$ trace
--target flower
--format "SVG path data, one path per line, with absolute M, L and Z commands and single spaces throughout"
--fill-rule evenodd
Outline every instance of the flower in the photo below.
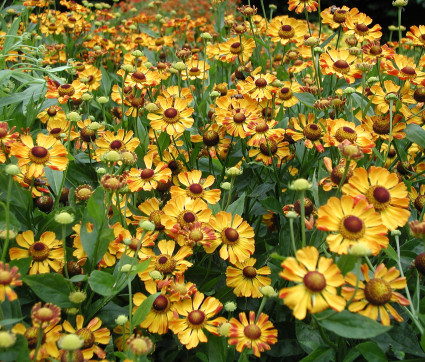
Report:
M 151 352 L 153 348 L 153 344 L 151 340 L 147 337 L 142 337 L 133 335 L 127 340 L 127 344 L 129 349 L 134 355 L 138 356 L 147 354 Z
M 264 352 L 266 350 L 270 350 L 270 345 L 275 344 L 277 341 L 278 332 L 270 321 L 268 315 L 261 313 L 256 321 L 255 316 L 255 312 L 251 311 L 249 313 L 249 320 L 244 312 L 239 314 L 239 319 L 233 318 L 229 321 L 230 327 L 228 334 L 228 343 L 231 345 L 236 345 L 236 351 L 241 352 L 246 348 L 251 349 L 256 357 L 260 357 L 260 352 Z
M 255 248 L 254 231 L 252 227 L 238 215 L 233 215 L 222 210 L 209 221 L 212 228 L 216 231 L 217 243 L 213 243 L 211 247 L 204 247 L 207 253 L 211 253 L 221 245 L 219 253 L 220 257 L 225 260 L 229 260 L 233 264 L 247 260 L 254 252 Z
M 319 59 L 320 63 L 321 70 L 324 74 L 329 75 L 335 75 L 339 78 L 344 78 L 346 82 L 350 84 L 354 82 L 356 78 L 361 78 L 363 73 L 355 68 L 355 63 L 357 62 L 357 58 L 355 55 L 351 55 L 347 49 L 339 50 L 335 49 L 331 49 L 326 53 L 321 54 Z
M 34 325 L 38 325 L 45 326 L 55 324 L 59 322 L 61 318 L 61 309 L 57 306 L 50 303 L 46 303 L 43 307 L 40 301 L 33 306 L 31 313 L 31 318 Z
M 84 340 L 75 334 L 70 334 L 63 336 L 58 342 L 58 344 L 59 348 L 68 351 L 74 351 L 79 349 L 83 346 L 84 342 Z
M 2 262 L 0 262 L 0 301 L 4 301 L 6 298 L 10 301 L 17 300 L 17 294 L 12 290 L 11 286 L 22 286 L 22 281 L 18 279 L 20 278 L 19 269 L 14 265 L 11 269 L 9 265 Z
M 288 3 L 289 7 L 289 11 L 293 11 L 295 9 L 296 14 L 302 13 L 305 9 L 309 12 L 313 12 L 317 10 L 318 4 L 318 2 L 314 0 L 289 0 Z
M 409 205 L 408 191 L 404 183 L 399 181 L 397 174 L 391 173 L 386 168 L 371 166 L 369 172 L 362 168 L 358 168 L 353 171 L 353 175 L 342 188 L 343 193 L 354 197 L 363 196 L 374 207 L 376 211 L 380 213 L 383 223 L 389 230 L 394 230 L 405 225 L 408 220 L 410 213 L 407 209 Z
M 265 276 L 271 274 L 270 267 L 266 266 L 256 269 L 254 266 L 256 262 L 256 258 L 250 258 L 243 262 L 237 262 L 232 266 L 228 266 L 226 270 L 226 285 L 231 288 L 233 288 L 233 293 L 238 297 L 247 297 L 258 298 L 262 297 L 261 288 L 271 284 L 271 279 Z
M 193 125 L 194 119 L 190 117 L 193 113 L 194 109 L 188 106 L 189 100 L 177 97 L 170 97 L 166 98 L 160 94 L 157 99 L 157 104 L 159 107 L 158 113 L 148 113 L 147 118 L 151 121 L 150 124 L 153 130 L 159 130 L 166 132 L 174 137 Z
M 149 154 L 144 157 L 144 161 L 146 168 L 142 170 L 134 168 L 131 169 L 126 179 L 129 186 L 130 191 L 137 192 L 143 189 L 145 191 L 150 191 L 157 188 L 159 182 L 160 183 L 165 184 L 170 180 L 171 176 L 171 171 L 164 162 L 159 162 L 154 170 L 152 166 L 153 161 L 152 154 Z
M 351 247 L 359 243 L 366 244 L 369 249 L 371 249 L 373 255 L 377 255 L 383 247 L 385 249 L 389 242 L 386 236 L 387 228 L 383 225 L 381 217 L 366 200 L 356 200 L 350 196 L 344 196 L 340 199 L 331 196 L 326 205 L 319 208 L 316 225 L 319 230 L 333 232 L 327 236 L 327 241 L 330 251 L 340 254 L 347 254 Z
M 207 46 L 207 53 L 209 58 L 214 52 L 216 56 L 220 61 L 228 63 L 232 63 L 236 61 L 236 58 L 242 65 L 248 62 L 251 56 L 256 45 L 254 39 L 250 38 L 240 37 L 235 37 L 233 38 L 229 38 L 226 42 L 213 46 L 211 45 Z M 216 47 L 216 49 L 213 48 Z
M 211 319 L 220 312 L 223 307 L 219 300 L 213 297 L 206 297 L 202 292 L 196 292 L 192 297 L 173 304 L 173 308 L 174 312 L 173 317 L 169 322 L 169 327 L 178 337 L 180 341 L 187 349 L 191 349 L 197 347 L 200 342 L 209 342 L 203 330 L 204 329 L 218 336 L 217 326 L 225 321 L 225 318 L 221 317 L 215 319 Z M 184 318 L 179 318 L 180 316 Z
M 344 32 L 347 36 L 354 35 L 358 42 L 362 43 L 363 41 L 367 40 L 371 42 L 380 39 L 382 35 L 381 26 L 377 24 L 370 28 L 368 26 L 372 23 L 372 19 L 364 13 L 349 14 L 345 20 L 345 27 Z
M 336 311 L 342 311 L 345 307 L 345 299 L 337 295 L 337 288 L 344 284 L 344 278 L 337 265 L 333 263 L 333 260 L 321 256 L 319 260 L 319 251 L 314 247 L 309 246 L 296 251 L 296 258 L 292 257 L 287 257 L 282 264 L 283 270 L 279 275 L 284 279 L 295 282 L 296 286 L 281 289 L 278 296 L 283 299 L 284 304 L 293 310 L 294 317 L 301 320 L 306 317 L 307 310 L 312 314 L 320 312 L 330 307 Z
M 183 189 L 177 186 L 172 186 L 170 190 L 171 196 L 173 198 L 181 195 L 190 197 L 192 199 L 201 199 L 211 204 L 216 204 L 220 199 L 221 192 L 219 189 L 207 190 L 205 189 L 213 185 L 215 181 L 215 177 L 209 174 L 206 179 L 202 179 L 202 172 L 198 170 L 192 170 L 194 171 L 179 173 L 178 178 L 179 182 L 187 188 Z
M 66 332 L 74 334 L 81 338 L 84 342 L 81 348 L 85 359 L 91 359 L 95 353 L 99 359 L 103 359 L 106 357 L 106 353 L 99 346 L 99 344 L 108 344 L 110 337 L 110 331 L 106 328 L 101 328 L 102 322 L 99 318 L 95 317 L 84 327 L 84 318 L 81 314 L 76 316 L 75 329 L 68 321 L 64 321 L 63 328 Z
M 94 140 L 97 147 L 95 157 L 97 161 L 100 161 L 102 155 L 110 151 L 117 151 L 117 152 L 125 150 L 128 151 L 134 151 L 140 143 L 139 139 L 137 137 L 133 137 L 133 131 L 128 131 L 127 133 L 122 129 L 118 129 L 116 136 L 112 131 L 107 131 L 102 134 L 101 138 Z
M 65 171 L 68 161 L 66 148 L 60 143 L 60 141 L 51 136 L 49 136 L 39 133 L 37 136 L 36 146 L 30 135 L 21 135 L 21 142 L 14 142 L 11 146 L 10 154 L 18 158 L 18 165 L 21 167 L 28 165 L 27 177 L 39 177 L 43 175 L 45 166 L 55 170 Z
M 304 39 L 304 35 L 308 32 L 307 24 L 303 21 L 298 20 L 287 16 L 278 16 L 273 18 L 268 27 L 267 36 L 270 36 L 273 43 L 279 43 L 282 45 L 286 45 L 289 43 L 293 43 L 300 44 Z
M 377 141 L 379 138 L 384 140 L 388 140 L 390 135 L 390 117 L 389 113 L 385 114 L 370 116 L 366 116 L 362 121 L 364 127 L 372 136 L 372 141 Z M 405 130 L 406 126 L 405 122 L 403 122 L 403 116 L 399 114 L 394 114 L 392 122 L 392 132 L 391 134 L 393 139 L 402 139 L 406 137 L 406 135 L 403 131 Z
M 264 98 L 270 100 L 274 97 L 273 96 L 277 91 L 276 87 L 271 84 L 276 80 L 276 76 L 269 73 L 265 74 L 261 74 L 253 75 L 248 76 L 245 81 L 241 81 L 237 83 L 237 87 L 239 91 L 243 94 L 249 94 L 251 98 L 260 101 Z
M 56 239 L 55 232 L 47 231 L 40 236 L 40 240 L 36 242 L 34 239 L 34 234 L 32 230 L 28 230 L 17 236 L 15 241 L 22 248 L 14 247 L 9 250 L 10 259 L 13 260 L 31 257 L 32 259 L 30 266 L 29 274 L 49 273 L 51 269 L 57 272 L 61 269 L 61 262 L 63 259 L 63 249 L 60 241 Z
M 342 288 L 342 295 L 348 300 L 352 300 L 352 303 L 348 306 L 348 310 L 352 312 L 356 312 L 375 320 L 379 317 L 382 324 L 386 326 L 390 325 L 390 314 L 398 323 L 404 320 L 392 306 L 389 302 L 396 302 L 404 306 L 409 306 L 409 301 L 399 293 L 394 291 L 396 289 L 402 289 L 406 287 L 406 277 L 399 277 L 400 273 L 395 267 L 388 268 L 382 263 L 376 269 L 373 274 L 373 278 L 369 278 L 369 268 L 367 264 L 362 265 L 361 270 L 365 281 L 358 280 L 354 273 L 349 272 L 346 276 L 346 282 L 351 286 L 346 286 Z

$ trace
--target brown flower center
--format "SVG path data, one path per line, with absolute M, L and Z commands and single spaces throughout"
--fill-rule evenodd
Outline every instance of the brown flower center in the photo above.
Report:
M 317 271 L 311 271 L 306 274 L 305 275 L 303 279 L 304 285 L 309 289 L 314 292 L 321 292 L 326 286 L 326 280 L 323 274 Z
M 243 269 L 243 275 L 247 278 L 252 279 L 256 277 L 257 276 L 257 272 L 255 268 L 252 266 L 248 266 Z
M 57 114 L 57 110 L 55 108 L 51 107 L 47 110 L 47 114 L 51 117 L 53 117 Z
M 70 97 L 75 94 L 75 88 L 70 84 L 65 84 L 60 86 L 59 86 L 58 90 L 59 96 L 70 96 Z
M 340 164 L 336 166 L 335 166 L 332 171 L 330 176 L 333 183 L 334 182 L 337 186 L 340 183 L 344 173 L 345 167 L 345 165 Z M 348 179 L 353 175 L 353 171 L 350 167 L 349 169 L 345 179 L 344 184 L 347 183 Z
M 89 348 L 93 346 L 95 342 L 95 337 L 93 333 L 90 329 L 86 328 L 82 328 L 78 330 L 77 330 L 75 334 L 85 341 L 82 348 L 85 349 Z
M 192 222 L 196 221 L 196 216 L 191 212 L 186 212 L 185 214 L 184 212 L 183 218 L 185 222 L 190 223 L 194 223 Z
M 193 67 L 188 71 L 190 72 L 188 72 L 190 76 L 197 76 L 201 74 L 201 72 L 199 68 L 197 67 Z
M 336 130 L 335 137 L 338 142 L 342 142 L 345 140 L 347 140 L 353 143 L 357 140 L 357 135 L 356 131 L 349 127 L 345 126 L 344 127 L 340 127 L 337 131 Z
M 237 242 L 239 238 L 239 234 L 238 231 L 232 228 L 227 228 L 222 231 L 222 238 L 224 243 L 226 244 L 233 243 Z
M 153 309 L 154 309 L 159 312 L 162 312 L 166 310 L 169 305 L 168 298 L 163 295 L 159 295 L 155 300 L 153 304 Z
M 47 259 L 49 255 L 50 249 L 42 242 L 35 242 L 35 243 L 31 245 L 29 249 L 29 253 L 34 261 L 42 261 Z
M 143 72 L 137 71 L 131 75 L 131 79 L 135 82 L 137 83 L 141 83 L 145 81 L 146 81 L 146 76 Z
M 377 185 L 376 185 L 369 188 L 365 195 L 369 203 L 373 205 L 376 210 L 382 210 L 389 206 L 391 200 L 391 196 L 388 190 L 384 187 Z
M 260 123 L 256 125 L 255 131 L 258 133 L 265 133 L 269 130 L 269 126 L 265 123 Z
M 381 306 L 387 303 L 391 300 L 392 294 L 392 289 L 389 283 L 383 279 L 378 278 L 374 278 L 367 282 L 364 291 L 365 296 L 367 300 L 373 305 L 377 306 Z
M 199 184 L 193 184 L 189 186 L 189 189 L 191 193 L 198 195 L 202 193 L 203 191 L 203 187 Z
M 364 35 L 368 33 L 369 29 L 367 25 L 363 24 L 357 24 L 356 27 L 357 32 L 361 35 Z
M 257 325 L 253 324 L 248 324 L 244 329 L 244 334 L 248 339 L 252 340 L 256 340 L 260 338 L 261 334 L 261 330 Z
M 339 9 L 334 12 L 333 19 L 335 22 L 340 24 L 344 22 L 348 14 L 346 10 Z
M 3 270 L 4 271 L 0 271 L 0 284 L 3 285 L 8 285 L 12 282 L 13 278 L 13 276 L 11 272 Z
M 372 127 L 374 132 L 380 135 L 385 135 L 389 134 L 390 128 L 390 119 L 389 117 L 381 116 L 376 116 L 375 121 L 374 119 L 373 125 Z
M 364 223 L 359 217 L 353 215 L 349 215 L 341 219 L 339 227 L 339 230 L 342 236 L 346 239 L 355 240 L 359 239 L 364 236 L 365 232 L 365 228 Z
M 414 204 L 415 208 L 419 211 L 423 211 L 422 210 L 425 204 L 425 195 L 420 195 L 415 199 Z M 1 277 L 0 279 L 1 281 Z
M 170 124 L 175 123 L 179 120 L 180 116 L 180 114 L 178 110 L 174 108 L 169 108 L 164 111 L 164 113 L 163 118 L 165 122 Z
M 196 326 L 201 326 L 205 320 L 206 318 L 205 313 L 199 310 L 195 310 L 193 311 L 192 311 L 188 314 L 187 319 L 191 325 Z
M 284 39 L 288 39 L 292 38 L 295 34 L 295 29 L 290 25 L 284 25 L 280 27 L 278 34 L 280 38 Z
M 238 54 L 242 52 L 242 50 L 241 43 L 237 42 L 236 42 L 232 44 L 231 44 L 230 48 L 230 52 L 234 54 Z
M 278 147 L 275 141 L 269 140 L 268 143 L 264 142 L 260 144 L 260 151 L 263 155 L 267 156 L 271 156 L 275 154 L 277 152 L 278 148 Z
M 244 123 L 246 119 L 246 116 L 242 113 L 236 113 L 233 117 L 234 122 L 238 124 Z
M 321 131 L 320 127 L 315 124 L 307 124 L 303 130 L 303 135 L 308 139 L 312 141 L 315 141 L 321 138 L 322 131 Z
M 84 127 L 80 132 L 80 136 L 83 141 L 88 143 L 95 140 L 96 138 L 96 136 L 95 131 L 87 127 Z
M 34 163 L 39 164 L 43 164 L 47 162 L 49 160 L 50 156 L 49 152 L 45 147 L 39 146 L 35 146 L 30 150 L 29 155 L 30 160 Z
M 406 66 L 402 68 L 401 71 L 405 75 L 410 78 L 412 78 L 416 77 L 416 72 L 414 68 L 410 66 Z
M 170 274 L 174 271 L 176 266 L 176 262 L 173 257 L 170 256 L 165 254 L 160 254 L 160 255 L 156 257 L 155 268 L 156 270 L 161 272 L 165 274 Z
M 371 47 L 369 51 L 370 53 L 371 54 L 375 56 L 381 55 L 383 51 L 381 46 L 377 45 L 375 45 Z
M 149 216 L 149 221 L 153 222 L 155 225 L 155 229 L 158 230 L 163 230 L 164 228 L 164 227 L 161 223 L 161 215 L 162 215 L 165 213 L 161 210 L 154 210 Z
M 210 130 L 209 130 L 205 132 L 203 136 L 203 143 L 207 146 L 211 147 L 216 145 L 218 144 L 220 140 L 219 135 L 216 131 Z
M 110 143 L 110 149 L 113 150 L 118 150 L 122 148 L 124 143 L 119 140 L 115 140 Z
M 336 61 L 333 64 L 334 69 L 342 73 L 346 73 L 348 72 L 350 67 L 347 61 L 341 59 Z
M 267 85 L 268 84 L 266 79 L 262 78 L 258 78 L 255 82 L 255 86 L 258 88 L 265 88 Z
M 142 179 L 146 180 L 152 178 L 154 174 L 154 171 L 150 169 L 145 169 L 141 171 L 140 176 Z

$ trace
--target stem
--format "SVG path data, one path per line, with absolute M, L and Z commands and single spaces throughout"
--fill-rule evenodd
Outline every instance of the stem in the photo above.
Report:
M 306 245 L 305 225 L 305 191 L 303 190 L 304 191 L 300 191 L 300 200 L 299 198 L 300 204 L 301 224 L 302 242 L 302 247 L 303 249 Z
M 264 295 L 261 301 L 260 306 L 257 313 L 256 319 L 255 321 L 257 322 L 259 317 L 261 314 L 267 301 L 267 297 L 265 296 Z
M 67 260 L 66 241 L 66 225 L 64 224 L 62 224 L 62 237 L 64 261 L 64 272 L 67 279 L 69 279 L 69 276 L 67 264 Z
M 131 282 L 132 281 L 128 280 L 129 298 L 129 329 L 130 333 L 131 333 L 133 329 L 132 320 L 132 287 Z M 125 326 L 123 326 L 123 327 L 125 331 Z M 124 343 L 124 340 L 123 341 Z
M 348 157 L 346 160 L 346 163 L 343 175 L 339 184 L 338 187 L 336 195 L 338 195 L 340 192 L 341 188 L 345 181 L 347 176 L 351 161 L 350 157 L 349 159 Z
M 38 335 L 37 344 L 35 349 L 34 358 L 33 356 L 33 361 L 37 361 L 37 358 L 38 352 L 40 348 L 42 340 L 43 332 L 42 326 L 40 324 L 39 328 L 39 332 Z
M 398 50 L 399 55 L 401 52 L 401 41 L 402 37 L 401 26 L 401 17 L 402 7 L 398 7 L 398 35 L 399 39 Z
M 388 157 L 392 140 L 393 119 L 393 101 L 392 99 L 388 102 L 390 102 L 389 108 L 390 114 L 390 127 L 388 143 L 387 151 L 384 160 L 384 166 Z
M 296 254 L 296 250 L 297 252 L 296 246 L 294 234 L 293 219 L 294 218 L 290 218 L 289 220 L 290 228 L 290 233 L 292 246 L 294 257 Z
M 231 178 L 231 184 L 230 189 L 228 193 L 228 197 L 226 205 L 224 209 L 225 212 L 230 204 L 232 192 L 233 187 L 235 178 L 233 175 Z
M 13 176 L 9 176 L 7 192 L 6 207 L 6 216 L 5 214 L 6 222 L 6 237 L 2 252 L 1 261 L 5 263 L 6 254 L 8 250 L 10 238 L 10 200 L 12 184 L 13 180 Z

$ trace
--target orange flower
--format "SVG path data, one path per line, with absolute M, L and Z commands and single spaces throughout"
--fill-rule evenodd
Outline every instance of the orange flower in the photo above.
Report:
M 14 142 L 11 147 L 11 155 L 16 156 L 18 159 L 19 166 L 29 165 L 27 173 L 27 177 L 38 177 L 44 174 L 44 166 L 46 166 L 54 170 L 58 170 L 62 171 L 66 169 L 68 161 L 66 148 L 60 143 L 60 141 L 51 136 L 47 136 L 41 133 L 37 135 L 36 147 L 31 135 L 21 135 L 21 142 Z
M 339 78 L 343 78 L 350 84 L 354 82 L 356 78 L 361 78 L 363 73 L 355 68 L 355 63 L 357 62 L 357 58 L 355 55 L 351 55 L 347 49 L 339 50 L 335 49 L 331 49 L 326 53 L 320 54 L 320 64 L 321 70 L 324 74 L 329 75 L 335 75 Z
M 274 97 L 273 96 L 277 91 L 276 87 L 271 84 L 276 80 L 276 76 L 269 73 L 266 74 L 258 74 L 247 77 L 245 81 L 241 81 L 237 83 L 237 87 L 239 91 L 243 94 L 249 94 L 254 100 L 260 101 L 264 98 L 270 100 Z
M 289 0 L 288 3 L 289 7 L 289 11 L 293 11 L 295 8 L 295 12 L 298 14 L 306 10 L 309 12 L 313 12 L 317 10 L 318 6 L 318 2 L 314 0 Z
M 298 20 L 294 18 L 291 18 L 285 15 L 286 16 L 278 16 L 273 18 L 268 27 L 267 35 L 271 37 L 271 41 L 274 43 L 279 43 L 282 45 L 286 45 L 289 43 L 302 43 L 304 37 L 307 33 L 308 28 L 305 21 Z
M 365 40 L 369 40 L 371 42 L 380 39 L 382 35 L 381 26 L 377 24 L 370 28 L 368 26 L 372 23 L 372 19 L 364 13 L 360 13 L 356 14 L 351 14 L 346 18 L 344 31 L 345 35 L 354 35 L 358 42 L 361 43 Z
M 2 262 L 0 262 L 0 301 L 4 301 L 6 298 L 10 301 L 17 300 L 17 294 L 12 290 L 11 286 L 22 286 L 22 281 L 18 279 L 20 278 L 19 269 L 15 266 L 10 268 L 9 264 L 5 264 Z
M 108 130 L 102 134 L 101 138 L 96 139 L 95 143 L 97 147 L 95 156 L 98 161 L 100 161 L 100 157 L 107 152 L 112 151 L 118 151 L 116 152 L 125 151 L 134 151 L 140 143 L 140 141 L 137 137 L 133 137 L 134 132 L 130 130 L 126 134 L 123 129 L 119 129 L 116 135 L 112 132 Z

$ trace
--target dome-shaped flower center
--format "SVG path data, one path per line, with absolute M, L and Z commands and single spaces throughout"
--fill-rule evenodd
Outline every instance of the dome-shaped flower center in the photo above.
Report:
M 177 109 L 173 108 L 169 108 L 165 110 L 164 113 L 163 117 L 165 122 L 170 123 L 175 123 L 179 120 L 180 116 L 179 112 Z
M 256 269 L 252 266 L 248 266 L 243 269 L 243 275 L 247 278 L 252 279 L 256 277 L 257 273 Z
M 141 178 L 147 180 L 145 179 L 149 179 L 154 176 L 154 171 L 151 169 L 145 169 L 141 171 L 140 176 Z
M 49 134 L 55 137 L 59 136 L 62 131 L 62 129 L 58 127 L 56 128 L 51 129 L 49 133 L 51 133 Z
M 373 125 L 372 127 L 374 132 L 380 135 L 385 135 L 389 134 L 390 128 L 390 119 L 389 117 L 381 116 L 376 116 L 375 121 L 374 119 Z
M 155 310 L 160 312 L 166 310 L 169 305 L 168 298 L 163 295 L 159 295 L 155 300 L 153 304 L 153 307 Z
M 326 286 L 326 280 L 323 274 L 317 271 L 311 271 L 306 274 L 305 275 L 303 279 L 304 285 L 309 289 L 314 292 L 321 292 Z
M 370 187 L 366 193 L 366 197 L 369 203 L 373 205 L 376 210 L 382 210 L 386 208 L 389 204 L 391 200 L 391 196 L 388 190 L 384 187 L 377 185 Z
M 337 185 L 340 183 L 344 173 L 345 167 L 345 165 L 340 164 L 336 166 L 335 166 L 332 171 L 331 174 L 331 181 Z M 347 183 L 348 179 L 353 175 L 353 170 L 350 168 L 349 168 L 345 179 L 344 184 Z
M 271 156 L 275 154 L 277 152 L 278 148 L 278 147 L 275 141 L 269 140 L 268 143 L 264 142 L 260 144 L 260 151 L 263 155 L 267 156 Z
M 242 43 L 236 42 L 230 45 L 230 52 L 234 54 L 238 54 L 241 53 L 242 49 L 241 44 Z
M 85 128 L 81 129 L 80 134 L 81 139 L 85 142 L 90 142 L 95 140 L 96 138 L 96 136 L 95 131 L 87 127 L 83 127 Z
M 141 240 L 134 238 L 132 238 L 131 241 L 130 245 L 129 243 L 129 247 L 132 251 L 136 251 L 138 247 L 139 241 Z
M 239 234 L 238 231 L 232 228 L 226 228 L 223 233 L 224 233 L 225 238 L 224 238 L 227 242 L 232 243 L 236 242 L 239 238 Z
M 401 71 L 405 75 L 410 78 L 414 78 L 416 76 L 416 72 L 414 68 L 410 66 L 406 66 L 402 68 Z
M 334 13 L 333 15 L 333 19 L 336 23 L 340 23 L 339 24 L 344 22 L 348 14 L 346 10 L 341 9 L 337 9 Z
M 423 211 L 422 210 L 425 204 L 425 195 L 420 195 L 415 199 L 414 204 L 415 208 L 419 211 Z
M 286 87 L 282 87 L 279 93 L 279 98 L 283 100 L 289 100 L 292 96 L 293 94 L 290 88 Z
M 304 203 L 305 213 L 306 217 L 310 215 L 313 211 L 314 210 L 314 206 L 312 202 L 309 198 L 305 197 L 304 198 Z M 297 213 L 299 216 L 301 212 L 301 209 L 300 200 L 298 199 L 294 204 L 294 209 Z
M 418 102 L 425 102 L 425 87 L 418 87 L 415 91 L 413 95 L 413 98 Z
M 203 312 L 199 310 L 193 310 L 195 311 L 191 311 L 188 315 L 187 318 L 190 323 L 195 326 L 199 326 L 202 325 L 206 318 L 204 312 Z
M 203 239 L 203 234 L 201 230 L 197 229 L 190 231 L 189 237 L 192 241 L 197 242 L 202 241 Z
M 185 212 L 183 215 L 183 220 L 187 223 L 192 223 L 196 221 L 196 217 L 193 212 L 192 212 L 188 211 L 190 212 Z
M 210 130 L 209 130 L 205 132 L 203 136 L 203 143 L 207 146 L 211 147 L 216 145 L 219 143 L 220 139 L 219 135 L 216 131 Z
M 368 26 L 364 24 L 360 24 L 360 23 L 356 25 L 356 29 L 359 34 L 362 35 L 366 34 L 369 30 Z
M 268 84 L 266 79 L 262 78 L 257 78 L 259 79 L 255 80 L 255 86 L 259 88 L 263 88 L 267 86 L 267 84 Z
M 242 113 L 236 113 L 233 117 L 234 122 L 238 124 L 240 124 L 244 122 L 245 122 L 246 118 L 246 116 Z
M 365 232 L 365 228 L 364 223 L 359 217 L 352 215 L 348 215 L 341 219 L 339 227 L 340 234 L 346 239 L 355 240 L 359 239 L 364 236 Z
M 279 37 L 283 39 L 288 39 L 292 38 L 295 34 L 295 29 L 290 25 L 285 25 L 281 26 L 278 32 Z
M 256 125 L 255 131 L 258 133 L 265 133 L 269 130 L 269 126 L 265 123 L 260 123 Z
M 51 107 L 47 110 L 47 114 L 51 117 L 53 117 L 57 114 L 57 110 L 55 108 Z
M 84 349 L 89 348 L 93 346 L 95 342 L 95 337 L 93 333 L 90 329 L 86 328 L 82 328 L 78 330 L 77 330 L 75 334 L 81 338 L 84 342 L 82 349 Z
M 130 90 L 131 92 L 133 88 L 130 86 L 125 86 L 123 89 L 124 94 L 126 94 L 130 92 Z
M 346 73 L 348 72 L 350 67 L 347 61 L 341 59 L 336 61 L 333 64 L 334 69 L 342 73 Z
M 111 142 L 109 147 L 110 147 L 111 150 L 120 150 L 124 145 L 122 141 L 119 140 L 115 140 Z
M 321 138 L 322 131 L 321 130 L 319 126 L 315 124 L 307 124 L 303 130 L 303 135 L 308 139 L 312 141 L 315 141 Z
M 381 54 L 382 54 L 383 50 L 381 49 L 383 48 L 378 45 L 375 45 L 371 47 L 369 51 L 371 55 L 377 56 Z
M 162 38 L 157 38 L 159 39 L 155 39 L 155 45 L 157 46 L 161 46 L 165 44 L 165 40 Z
M 356 131 L 349 127 L 345 126 L 344 127 L 340 127 L 337 131 L 336 130 L 335 137 L 338 142 L 342 142 L 345 140 L 347 140 L 353 143 L 357 140 L 357 135 Z
M 37 320 L 38 319 L 42 321 L 47 321 L 51 320 L 54 314 L 52 310 L 50 308 L 42 307 L 44 308 L 40 308 L 36 313 Z
M 189 71 L 189 75 L 191 76 L 195 76 L 200 75 L 201 72 L 199 68 L 197 67 L 192 67 Z
M 75 94 L 75 88 L 70 84 L 66 84 L 59 86 L 58 90 L 59 96 L 71 96 Z
M 35 242 L 35 243 L 31 245 L 29 249 L 29 253 L 34 261 L 42 261 L 48 258 L 50 249 L 42 242 Z
M 257 325 L 253 324 L 248 324 L 244 329 L 244 334 L 248 339 L 252 340 L 256 340 L 260 338 L 261 334 L 261 330 Z
M 266 120 L 270 120 L 272 117 L 272 113 L 273 111 L 271 107 L 264 107 L 262 111 L 262 115 Z
M 8 285 L 12 282 L 13 278 L 13 276 L 11 272 L 4 270 L 2 271 L 0 271 L 0 285 Z
M 372 305 L 379 306 L 383 305 L 387 303 L 391 300 L 392 294 L 392 289 L 389 283 L 383 279 L 378 278 L 374 278 L 367 282 L 364 289 L 364 293 L 366 298 Z
M 141 83 L 145 81 L 146 81 L 146 76 L 143 72 L 137 71 L 131 75 L 131 79 L 135 82 L 137 83 Z
M 173 257 L 170 256 L 165 254 L 160 254 L 160 255 L 156 257 L 155 268 L 155 270 L 159 271 L 165 274 L 169 274 L 173 272 L 174 271 L 176 266 L 176 262 Z
M 193 184 L 189 186 L 189 188 L 190 192 L 196 195 L 198 195 L 202 193 L 203 191 L 203 187 L 199 184 Z
M 35 146 L 30 150 L 29 155 L 30 160 L 34 163 L 41 164 L 42 164 L 48 161 L 50 156 L 48 151 L 45 147 L 39 146 Z

